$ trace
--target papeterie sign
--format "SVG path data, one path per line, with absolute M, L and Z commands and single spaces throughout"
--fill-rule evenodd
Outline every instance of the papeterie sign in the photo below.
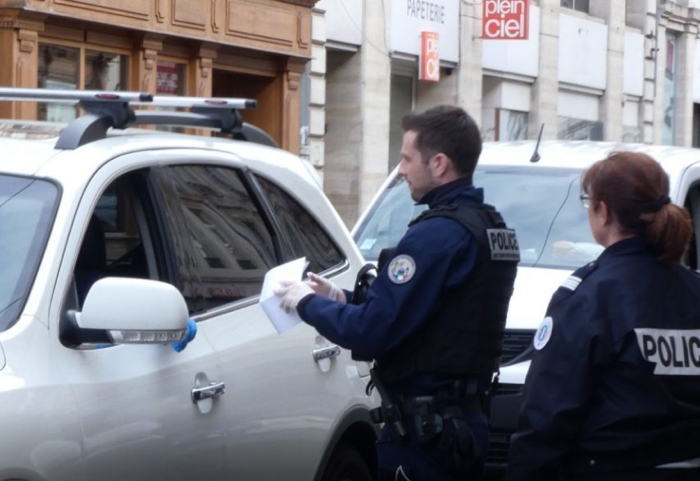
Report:
M 483 31 L 482 37 L 485 39 L 504 39 L 509 40 L 524 39 L 528 39 L 529 5 L 529 0 L 483 0 L 483 21 L 482 25 Z
M 435 32 L 439 38 L 439 60 L 443 62 L 459 63 L 459 36 L 460 0 L 391 0 L 391 6 L 390 51 L 397 53 L 421 56 L 424 45 L 422 32 Z

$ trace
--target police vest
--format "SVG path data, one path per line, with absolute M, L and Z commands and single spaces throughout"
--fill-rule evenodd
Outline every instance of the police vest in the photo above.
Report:
M 448 217 L 463 225 L 472 235 L 478 246 L 478 253 L 473 270 L 462 284 L 444 293 L 429 319 L 405 341 L 377 360 L 377 371 L 385 383 L 392 383 L 402 381 L 417 374 L 446 374 L 460 378 L 490 375 L 497 370 L 509 301 L 512 294 L 519 254 L 515 232 L 507 227 L 500 214 L 491 206 L 483 204 L 452 204 L 425 211 L 408 226 L 434 217 Z

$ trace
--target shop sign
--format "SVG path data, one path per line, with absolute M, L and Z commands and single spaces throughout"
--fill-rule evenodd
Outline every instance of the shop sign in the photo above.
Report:
M 423 31 L 421 34 L 421 50 L 420 57 L 419 80 L 425 81 L 438 82 L 440 78 L 439 38 L 439 33 L 430 31 Z
M 156 91 L 158 94 L 177 95 L 179 92 L 178 64 L 174 62 L 159 61 L 157 64 L 156 87 Z
M 484 39 L 524 40 L 528 39 L 529 6 L 529 0 L 483 0 L 482 25 Z
M 392 0 L 391 9 L 391 26 L 390 30 L 391 40 L 391 51 L 420 57 L 422 55 L 423 43 L 421 32 L 435 32 L 440 38 L 440 61 L 459 63 L 459 15 L 460 1 L 456 0 Z

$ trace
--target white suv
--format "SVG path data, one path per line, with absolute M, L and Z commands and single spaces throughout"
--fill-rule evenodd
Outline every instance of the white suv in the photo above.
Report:
M 612 151 L 629 150 L 647 153 L 660 162 L 670 177 L 671 199 L 677 204 L 688 208 L 693 218 L 694 232 L 700 232 L 700 150 L 674 147 L 578 141 L 574 142 L 552 141 L 542 142 L 537 150 L 540 160 L 532 162 L 537 147 L 535 141 L 485 143 L 474 177 L 474 185 L 484 188 L 486 202 L 496 206 L 509 226 L 516 230 L 521 250 L 521 260 L 508 313 L 500 371 L 500 385 L 492 402 L 491 435 L 488 463 L 491 468 L 503 468 L 507 460 L 510 435 L 517 425 L 521 388 L 528 370 L 533 336 L 544 316 L 547 305 L 554 291 L 575 269 L 594 259 L 603 249 L 595 243 L 589 228 L 587 214 L 580 201 L 580 178 L 583 170 Z M 426 207 L 413 205 L 406 185 L 394 170 L 354 228 L 353 234 L 363 255 L 369 260 L 376 260 L 381 249 L 395 245 L 405 232 L 409 221 Z M 700 240 L 695 234 L 686 261 L 691 268 L 697 269 L 700 252 Z
M 280 480 L 372 480 L 375 429 L 367 414 L 378 400 L 365 394 L 367 367 L 302 323 L 278 335 L 257 302 L 263 277 L 269 268 L 305 255 L 310 269 L 350 288 L 362 261 L 355 244 L 304 162 L 285 151 L 251 142 L 150 131 L 107 132 L 108 126 L 122 127 L 147 121 L 209 127 L 218 125 L 235 136 L 265 140 L 265 134 L 241 123 L 237 110 L 221 100 L 191 112 L 134 112 L 125 93 L 0 91 L 0 97 L 77 99 L 88 113 L 69 124 L 56 139 L 40 140 L 35 136 L 51 126 L 17 121 L 0 122 L 0 450 L 0 479 L 47 480 Z M 197 322 L 198 335 L 179 353 L 168 344 L 182 337 L 189 316 Z M 180 99 L 179 107 L 201 103 L 196 99 Z M 135 100 L 158 104 L 143 94 Z

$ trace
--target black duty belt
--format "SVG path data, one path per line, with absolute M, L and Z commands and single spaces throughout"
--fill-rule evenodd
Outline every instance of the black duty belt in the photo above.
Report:
M 437 415 L 442 416 L 447 412 L 453 412 L 456 410 L 469 413 L 476 413 L 483 412 L 483 401 L 481 395 L 472 395 L 459 398 L 434 395 L 432 396 L 422 396 L 410 397 L 402 396 L 398 405 L 398 412 L 388 411 L 385 405 L 383 405 L 370 411 L 373 422 L 377 424 L 386 423 L 392 423 L 411 418 Z
M 427 412 L 439 412 L 449 407 L 454 407 L 459 408 L 467 412 L 483 412 L 481 395 L 472 395 L 463 397 L 443 396 L 435 395 L 433 396 L 402 397 L 400 403 L 400 409 L 402 414 L 410 416 L 423 414 Z

